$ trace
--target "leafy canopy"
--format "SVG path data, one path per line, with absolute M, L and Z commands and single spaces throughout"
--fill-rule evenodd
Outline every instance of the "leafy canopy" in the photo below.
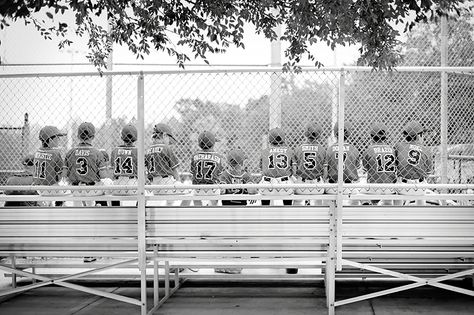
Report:
M 396 65 L 400 58 L 400 53 L 396 50 L 398 32 L 394 25 L 403 24 L 406 31 L 416 24 L 449 12 L 459 12 L 464 0 L 340 0 L 336 1 L 318 0 L 136 0 L 129 1 L 114 0 L 9 0 L 0 2 L 0 28 L 8 27 L 9 20 L 23 20 L 28 24 L 32 24 L 47 40 L 58 35 L 60 48 L 72 44 L 68 36 L 73 32 L 80 36 L 88 35 L 89 61 L 99 68 L 105 68 L 107 58 L 113 43 L 126 46 L 138 58 L 143 58 L 153 49 L 163 51 L 176 58 L 178 65 L 182 67 L 191 57 L 201 58 L 206 62 L 209 53 L 224 53 L 231 45 L 243 48 L 244 24 L 254 24 L 256 32 L 272 40 L 278 39 L 273 27 L 281 24 L 284 30 L 280 40 L 289 43 L 285 52 L 286 68 L 297 67 L 303 58 L 308 58 L 318 66 L 322 66 L 310 49 L 311 44 L 324 42 L 333 49 L 337 45 L 360 45 L 360 65 L 367 65 L 380 69 L 386 69 Z M 64 16 L 67 12 L 75 15 L 75 25 L 71 26 L 64 22 Z M 111 33 L 103 26 L 105 16 L 110 21 Z M 46 16 L 43 20 L 38 16 Z

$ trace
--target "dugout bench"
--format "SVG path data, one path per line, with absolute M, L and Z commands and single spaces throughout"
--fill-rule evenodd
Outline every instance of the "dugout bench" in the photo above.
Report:
M 15 266 L 14 258 L 11 265 L 1 264 L 0 269 L 41 281 L 0 293 L 4 295 L 21 292 L 46 285 L 54 284 L 141 306 L 141 314 L 152 313 L 168 299 L 187 279 L 200 276 L 180 274 L 179 267 L 240 267 L 248 269 L 257 268 L 322 268 L 323 274 L 269 275 L 269 279 L 305 278 L 325 280 L 328 311 L 333 314 L 338 306 L 425 285 L 429 285 L 473 296 L 473 291 L 443 283 L 444 280 L 471 276 L 474 272 L 474 209 L 469 206 L 408 206 L 400 207 L 336 206 L 341 196 L 324 195 L 328 206 L 296 207 L 188 207 L 145 206 L 142 216 L 138 207 L 98 208 L 0 208 L 0 256 L 45 256 L 74 257 L 95 256 L 121 258 L 120 262 L 109 265 L 89 265 L 90 270 L 56 278 L 24 271 L 24 268 L 35 268 L 35 264 Z M 125 266 L 139 269 L 141 232 L 145 242 L 146 267 L 153 270 L 153 307 L 148 311 L 145 299 L 138 300 L 67 282 L 105 270 Z M 396 288 L 336 301 L 336 282 L 347 280 L 386 279 L 390 277 L 408 283 Z M 164 280 L 164 296 L 160 297 L 158 291 L 161 275 Z M 243 274 L 218 276 L 235 279 L 253 277 Z M 141 291 L 146 290 L 146 273 L 141 273 Z M 152 196 L 147 201 L 171 199 L 169 196 Z M 254 196 L 258 199 L 282 199 L 282 196 L 264 197 Z M 365 199 L 356 195 L 347 195 L 346 199 Z M 215 196 L 208 199 L 231 199 L 227 196 Z M 292 198 L 309 199 L 316 196 L 293 196 Z M 463 195 L 458 198 L 474 199 L 474 195 Z M 370 196 L 374 198 L 388 198 L 383 196 Z M 160 276 L 159 269 L 164 271 Z

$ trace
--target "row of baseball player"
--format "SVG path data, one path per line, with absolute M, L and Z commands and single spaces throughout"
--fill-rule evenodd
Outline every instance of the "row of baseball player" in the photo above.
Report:
M 367 173 L 367 183 L 423 183 L 434 167 L 429 149 L 423 145 L 423 135 L 425 130 L 419 122 L 412 121 L 403 128 L 404 141 L 393 146 L 387 143 L 387 127 L 380 123 L 373 124 L 370 131 L 372 142 L 362 157 L 356 147 L 347 141 L 352 129 L 349 123 L 344 123 L 343 172 L 344 183 L 353 183 L 359 180 L 358 169 L 361 164 Z M 337 183 L 338 179 L 337 169 L 339 149 L 337 142 L 327 148 L 321 144 L 322 127 L 316 123 L 310 123 L 304 130 L 306 141 L 294 149 L 286 146 L 284 133 L 280 128 L 270 129 L 268 137 L 269 146 L 261 151 L 260 164 L 262 175 L 261 182 L 270 183 Z M 38 133 L 42 144 L 33 156 L 33 185 L 57 185 L 64 176 L 71 185 L 97 185 L 106 177 L 108 166 L 103 153 L 92 145 L 96 130 L 92 123 L 84 122 L 79 126 L 77 135 L 80 143 L 69 151 L 63 159 L 58 148 L 60 137 L 66 135 L 53 126 L 46 126 Z M 213 132 L 203 131 L 198 138 L 199 149 L 191 158 L 192 184 L 245 183 L 251 182 L 250 174 L 244 168 L 245 153 L 239 149 L 230 151 L 225 157 L 213 149 L 217 140 Z M 146 150 L 145 163 L 149 183 L 155 185 L 172 185 L 177 183 L 179 163 L 172 145 L 175 140 L 172 130 L 168 125 L 160 123 L 154 126 L 153 135 L 153 144 Z M 138 176 L 137 167 L 137 129 L 131 125 L 123 126 L 121 134 L 123 144 L 113 149 L 110 156 L 114 185 L 136 185 Z M 225 193 L 242 193 L 242 190 L 229 190 Z M 338 128 L 337 123 L 333 131 L 337 138 Z M 231 200 L 222 203 L 234 204 Z M 287 200 L 284 204 L 291 204 L 291 200 Z M 269 202 L 264 200 L 263 205 Z M 244 201 L 233 201 L 239 203 Z

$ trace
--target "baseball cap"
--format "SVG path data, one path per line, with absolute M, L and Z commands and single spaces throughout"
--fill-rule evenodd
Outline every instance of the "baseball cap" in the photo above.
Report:
M 64 136 L 67 134 L 65 133 L 60 132 L 58 128 L 54 126 L 46 126 L 42 128 L 39 133 L 39 138 L 41 141 L 45 141 L 55 136 Z
M 269 135 L 268 138 L 270 143 L 273 144 L 281 144 L 285 142 L 285 135 L 282 129 L 277 127 L 278 128 L 274 128 L 269 131 Z
M 305 137 L 314 139 L 319 138 L 322 132 L 322 127 L 317 123 L 310 123 L 306 126 L 305 130 L 305 134 L 304 132 Z
M 159 123 L 154 126 L 153 134 L 166 134 L 175 141 L 177 141 L 173 135 L 172 132 L 171 128 L 167 125 L 163 123 Z
M 203 131 L 198 137 L 198 143 L 200 147 L 204 149 L 207 148 L 212 148 L 215 144 L 215 142 L 219 141 L 212 132 L 208 131 Z
M 376 123 L 372 125 L 370 132 L 371 135 L 375 135 L 382 134 L 386 133 L 387 129 L 387 127 L 382 123 Z
M 352 127 L 350 122 L 344 122 L 344 132 L 347 137 L 351 132 Z M 334 131 L 335 135 L 338 135 L 338 123 L 337 121 L 334 127 Z
M 34 156 L 33 154 L 29 154 L 27 155 L 23 158 L 22 163 L 25 166 L 33 166 L 34 164 Z
M 137 129 L 135 126 L 131 125 L 127 125 L 122 128 L 121 135 L 122 140 L 126 141 L 130 141 L 133 142 L 137 140 Z
M 233 149 L 235 150 L 231 150 L 227 155 L 227 159 L 228 163 L 232 164 L 236 164 L 243 165 L 244 160 L 248 158 L 246 154 L 240 149 Z
M 93 124 L 89 122 L 82 122 L 78 128 L 78 137 L 83 140 L 87 140 L 93 138 L 95 135 L 95 128 Z
M 425 131 L 425 128 L 417 121 L 409 121 L 411 122 L 407 123 L 403 129 L 403 132 L 407 134 L 409 136 L 416 136 L 416 135 Z

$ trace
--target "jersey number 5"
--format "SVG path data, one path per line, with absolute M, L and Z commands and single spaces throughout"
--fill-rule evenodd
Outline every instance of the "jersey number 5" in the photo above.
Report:
M 304 165 L 305 169 L 309 170 L 313 170 L 316 166 L 316 152 L 304 152 Z

